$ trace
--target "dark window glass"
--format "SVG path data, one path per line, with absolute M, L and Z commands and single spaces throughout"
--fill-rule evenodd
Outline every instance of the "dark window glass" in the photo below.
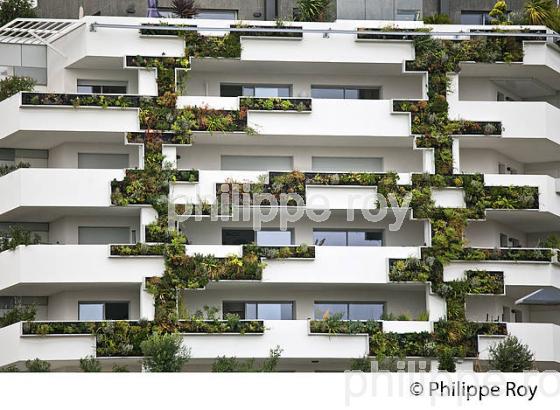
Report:
M 222 245 L 242 245 L 249 244 L 255 242 L 255 232 L 252 230 L 222 229 Z
M 380 88 L 343 87 L 317 86 L 312 86 L 311 94 L 312 98 L 339 99 L 380 99 Z
M 376 231 L 348 231 L 348 246 L 382 246 L 382 232 Z
M 380 90 L 377 88 L 364 89 L 366 88 L 359 90 L 359 99 L 375 100 L 380 99 Z
M 256 243 L 260 246 L 287 246 L 292 245 L 292 230 L 283 231 L 277 230 L 279 231 L 257 231 L 257 239 Z
M 314 244 L 320 246 L 383 246 L 383 233 L 380 231 L 341 231 L 319 230 L 314 230 L 313 234 L 314 236 Z
M 240 305 L 244 305 L 244 313 L 243 317 L 248 320 L 293 320 L 293 303 L 289 302 L 249 302 L 245 303 L 235 302 L 229 302 L 239 310 Z M 224 314 L 226 313 L 225 306 L 227 305 L 224 302 Z
M 198 14 L 194 18 L 201 19 L 208 19 L 229 20 L 237 20 L 237 10 L 214 10 L 200 9 Z
M 342 88 L 317 87 L 312 87 L 311 94 L 312 98 L 335 99 L 344 99 L 344 89 Z
M 225 97 L 238 97 L 243 95 L 243 87 L 240 85 L 221 84 L 220 87 L 220 96 Z
M 127 86 L 118 84 L 89 84 L 85 81 L 79 81 L 77 87 L 77 92 L 80 93 L 108 94 L 127 94 Z
M 383 304 L 361 303 L 350 303 L 348 308 L 349 310 L 349 320 L 379 320 L 383 313 Z
M 313 240 L 315 245 L 322 246 L 346 246 L 347 242 L 346 241 L 346 232 L 342 231 L 324 231 L 318 230 L 313 232 L 313 236 L 314 236 Z
M 237 314 L 241 319 L 245 319 L 245 303 L 243 302 L 223 302 L 223 315 L 224 319 L 227 314 Z
M 461 24 L 470 25 L 486 25 L 491 24 L 491 19 L 488 12 L 484 11 L 462 11 L 460 20 Z
M 342 315 L 341 320 L 348 320 L 348 311 L 346 303 L 315 303 L 314 310 L 316 320 L 321 320 L 327 317 L 332 317 L 335 315 Z
M 129 320 L 129 304 L 126 302 L 109 302 L 105 304 L 105 320 Z

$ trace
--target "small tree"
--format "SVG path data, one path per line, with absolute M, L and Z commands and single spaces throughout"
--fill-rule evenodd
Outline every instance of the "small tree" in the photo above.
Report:
M 527 346 L 520 343 L 518 339 L 514 336 L 509 336 L 495 346 L 490 347 L 489 362 L 491 369 L 506 372 L 520 372 L 533 369 L 534 365 L 534 356 Z
M 33 91 L 34 87 L 36 83 L 33 79 L 28 77 L 10 76 L 0 81 L 0 101 L 4 100 L 16 94 L 21 91 Z
M 502 0 L 498 0 L 494 5 L 492 10 L 489 12 L 489 16 L 492 17 L 492 24 L 501 24 L 499 25 L 509 24 L 508 16 L 507 3 Z
M 51 365 L 49 362 L 41 360 L 37 358 L 35 359 L 26 361 L 25 365 L 28 371 L 31 372 L 50 372 L 50 369 Z
M 199 13 L 199 9 L 196 5 L 194 0 L 173 0 L 171 4 L 171 10 L 180 18 L 193 18 Z
M 5 0 L 0 3 L 0 27 L 1 27 L 8 23 L 17 18 L 32 18 L 37 17 L 32 5 L 31 0 Z
M 85 358 L 81 358 L 80 361 L 80 367 L 83 372 L 101 372 L 101 365 L 99 361 L 95 357 L 91 356 L 86 356 Z
M 182 337 L 178 334 L 161 334 L 155 333 L 140 344 L 141 349 L 144 356 L 143 365 L 146 370 L 150 372 L 180 372 L 183 366 L 190 358 L 190 350 L 186 348 L 182 345 Z
M 550 20 L 554 14 L 556 6 L 553 0 L 527 0 L 524 7 L 524 11 L 527 22 L 527 24 L 534 25 L 548 25 Z

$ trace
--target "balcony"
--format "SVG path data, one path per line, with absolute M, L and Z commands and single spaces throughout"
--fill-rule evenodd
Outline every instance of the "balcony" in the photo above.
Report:
M 0 263 L 3 273 L 0 277 L 0 294 L 9 294 L 17 289 L 24 294 L 27 289 L 38 289 L 38 286 L 46 284 L 53 285 L 58 284 L 62 288 L 67 284 L 141 284 L 145 277 L 161 274 L 164 268 L 163 257 L 109 257 L 109 246 L 105 245 L 30 245 L 17 247 L 14 251 L 7 251 L 0 253 Z
M 532 323 L 508 323 L 507 326 L 508 333 L 518 338 L 520 342 L 529 346 L 529 348 L 534 354 L 535 361 L 540 362 L 554 362 L 553 368 L 556 368 L 560 362 L 560 326 L 552 324 Z M 480 357 L 483 361 L 488 359 L 489 351 L 490 346 L 500 342 L 504 336 L 479 336 L 479 345 Z
M 22 92 L 0 102 L 0 122 L 2 126 L 0 130 L 0 146 L 39 149 L 49 149 L 63 142 L 77 141 L 84 142 L 92 142 L 91 135 L 97 135 L 94 141 L 105 142 L 109 136 L 117 134 L 121 141 L 123 133 L 139 130 L 138 109 L 131 106 L 123 108 L 82 107 L 76 108 L 71 104 L 57 105 L 34 105 L 31 99 L 24 106 Z M 105 136 L 96 133 L 106 134 Z
M 69 208 L 75 207 L 86 208 L 111 207 L 111 193 L 110 182 L 114 179 L 122 179 L 124 175 L 124 170 L 51 169 L 29 168 L 17 170 L 0 178 L 0 190 L 3 194 L 0 198 L 0 214 L 5 221 L 6 218 L 19 217 L 27 209 L 31 213 L 35 213 L 34 218 L 38 219 L 37 215 L 38 209 L 52 208 L 60 207 Z

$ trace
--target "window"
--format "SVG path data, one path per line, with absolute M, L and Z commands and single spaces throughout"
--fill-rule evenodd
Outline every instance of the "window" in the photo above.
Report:
M 400 21 L 415 21 L 420 20 L 420 10 L 412 9 L 397 9 L 396 16 L 395 20 Z
M 79 309 L 78 316 L 79 320 L 129 320 L 129 302 L 79 302 Z
M 499 91 L 497 93 L 497 101 L 515 101 L 514 99 L 510 97 Z
M 255 242 L 255 232 L 251 229 L 222 229 L 222 245 L 240 245 L 249 244 Z
M 222 10 L 204 9 L 200 9 L 198 14 L 194 18 L 201 19 L 209 19 L 230 20 L 237 20 L 237 10 Z
M 238 314 L 241 319 L 250 320 L 294 320 L 294 302 L 223 302 L 223 314 L 224 318 L 228 313 Z
M 87 244 L 91 245 L 98 244 L 129 244 L 131 241 L 130 227 L 78 227 L 78 244 Z
M 121 169 L 128 168 L 129 164 L 129 154 L 112 154 L 82 153 L 78 153 L 78 168 L 83 169 Z
M 354 231 L 332 230 L 315 229 L 313 232 L 313 240 L 315 245 L 322 246 L 383 246 L 383 231 L 362 231 L 358 230 Z
M 315 302 L 314 307 L 315 320 L 320 320 L 327 316 L 331 317 L 335 315 L 342 315 L 341 320 L 380 320 L 384 310 L 384 303 L 374 302 Z
M 487 25 L 491 24 L 491 19 L 489 15 L 489 12 L 485 11 L 461 11 L 461 15 L 460 22 L 461 24 L 470 25 Z
M 221 169 L 226 170 L 262 171 L 267 171 L 271 170 L 278 171 L 293 171 L 293 164 L 292 157 L 286 156 L 258 156 L 236 155 L 221 155 Z
M 256 232 L 257 242 L 256 240 L 257 245 L 262 246 L 289 246 L 293 244 L 293 230 L 280 231 L 282 230 L 262 230 Z
M 77 92 L 80 93 L 110 94 L 127 94 L 127 83 L 119 81 L 110 81 L 88 80 L 78 80 L 77 85 Z
M 241 96 L 270 98 L 271 97 L 291 97 L 291 85 L 254 85 L 232 84 L 220 84 L 220 96 L 225 97 L 237 97 Z
M 358 99 L 375 100 L 380 99 L 380 87 L 348 87 L 326 86 L 312 86 L 311 93 L 312 98 L 325 99 Z
M 379 172 L 383 171 L 382 158 L 363 158 L 341 157 L 312 157 L 312 170 L 318 172 Z

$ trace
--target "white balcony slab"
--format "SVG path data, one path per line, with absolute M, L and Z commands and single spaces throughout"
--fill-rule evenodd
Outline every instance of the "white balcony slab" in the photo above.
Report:
M 383 332 L 404 333 L 413 333 L 428 332 L 432 332 L 433 330 L 432 322 L 426 321 L 383 321 Z
M 535 361 L 553 362 L 560 363 L 560 326 L 554 324 L 538 323 L 507 323 L 507 330 L 509 334 L 518 338 L 522 344 L 527 344 L 530 350 L 533 352 Z M 505 338 L 503 336 L 479 336 L 479 351 L 481 360 L 488 360 L 490 348 Z
M 20 285 L 63 284 L 81 284 L 88 283 L 92 284 L 133 283 L 140 285 L 145 277 L 157 276 L 163 273 L 164 268 L 163 257 L 109 257 L 109 245 L 30 245 L 28 246 L 20 246 L 13 251 L 5 251 L 0 253 L 0 266 L 3 273 L 0 277 L 0 293 L 6 293 L 9 288 Z
M 309 335 L 308 321 L 302 320 L 268 320 L 264 322 L 266 330 L 264 334 L 256 335 L 247 334 L 243 335 L 226 334 L 214 335 L 183 335 L 183 345 L 191 348 L 191 358 L 196 359 L 214 359 L 219 356 L 234 356 L 238 358 L 269 358 L 270 350 L 279 345 L 282 350 L 282 358 L 286 359 L 295 358 L 301 359 L 306 358 L 315 359 L 358 358 L 368 354 L 368 335 Z
M 111 191 L 110 182 L 115 178 L 121 180 L 124 176 L 124 170 L 97 170 L 75 169 L 54 169 L 27 168 L 17 170 L 0 178 L 0 215 L 21 207 L 111 207 Z
M 343 186 L 321 185 L 308 185 L 306 188 L 306 207 L 310 209 L 330 209 L 334 210 L 355 209 L 375 209 L 377 205 L 377 191 L 376 187 L 358 186 Z
M 3 366 L 20 361 L 32 360 L 36 358 L 47 361 L 77 360 L 87 356 L 95 355 L 95 336 L 91 335 L 75 335 L 69 336 L 21 337 L 21 322 L 0 329 L 0 365 Z
M 433 188 L 432 191 L 432 198 L 434 202 L 436 207 L 451 208 L 466 208 L 465 199 L 465 194 L 463 189 L 449 188 Z
M 73 132 L 96 133 L 120 133 L 139 131 L 138 108 L 117 108 L 85 107 L 75 108 L 71 106 L 21 106 L 21 94 L 20 93 L 0 102 L 0 141 L 5 138 L 17 133 L 27 135 L 34 133 L 34 138 L 41 138 L 40 133 L 55 132 Z

